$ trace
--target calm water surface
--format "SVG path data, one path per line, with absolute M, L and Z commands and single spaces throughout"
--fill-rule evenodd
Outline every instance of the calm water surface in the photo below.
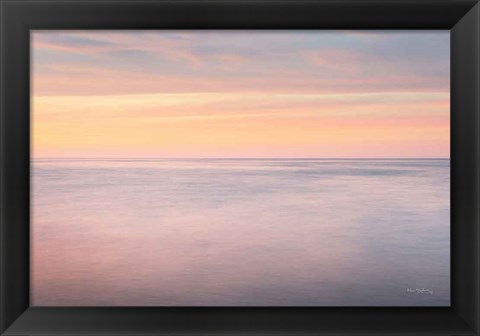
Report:
M 442 306 L 450 304 L 450 219 L 449 160 L 414 160 L 184 159 L 161 159 L 157 160 L 37 160 L 33 161 L 32 256 L 31 300 L 36 306 L 91 306 L 95 305 L 132 306 L 374 306 Z

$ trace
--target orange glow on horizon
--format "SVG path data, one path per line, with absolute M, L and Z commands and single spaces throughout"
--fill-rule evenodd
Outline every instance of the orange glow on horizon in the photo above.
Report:
M 377 103 L 378 97 L 373 94 L 367 97 L 331 96 L 261 95 L 188 94 L 182 95 L 62 97 L 41 97 L 33 99 L 34 116 L 32 129 L 34 157 L 273 157 L 398 157 L 448 157 L 449 139 L 448 96 L 443 94 L 413 95 L 403 94 L 403 102 L 393 105 L 386 103 Z

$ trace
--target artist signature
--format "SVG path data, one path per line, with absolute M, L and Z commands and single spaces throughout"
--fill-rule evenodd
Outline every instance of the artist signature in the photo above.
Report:
M 428 288 L 408 288 L 407 287 L 406 292 L 410 293 L 425 294 L 433 295 L 433 290 Z

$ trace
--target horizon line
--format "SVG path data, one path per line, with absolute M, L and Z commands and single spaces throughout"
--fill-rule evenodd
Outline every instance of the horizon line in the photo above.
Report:
M 181 159 L 190 160 L 227 160 L 225 159 L 232 160 L 450 160 L 450 157 L 31 157 L 30 160 L 183 160 Z

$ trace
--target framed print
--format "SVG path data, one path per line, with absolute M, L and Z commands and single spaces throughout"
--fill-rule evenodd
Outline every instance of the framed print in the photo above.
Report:
M 450 166 L 449 31 L 218 31 L 142 31 L 40 31 L 31 31 L 31 252 L 30 301 L 33 306 L 450 306 Z
M 21 1 L 1 1 L 2 216 L 1 221 L 1 335 L 198 334 L 379 334 L 478 335 L 478 226 L 479 4 L 475 1 L 426 1 L 346 2 L 310 1 L 248 2 L 226 1 Z

